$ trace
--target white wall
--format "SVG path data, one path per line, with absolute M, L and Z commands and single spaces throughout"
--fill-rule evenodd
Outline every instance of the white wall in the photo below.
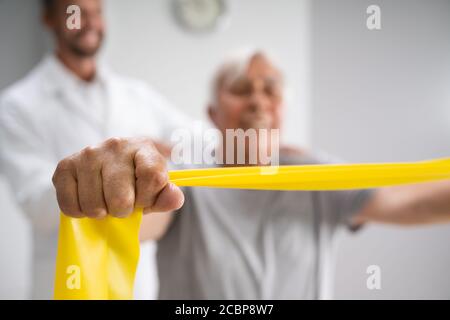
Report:
M 38 14 L 39 5 L 37 1 L 22 1 L 0 0 L 0 89 L 12 83 L 25 75 L 28 70 L 40 59 L 45 47 L 42 36 Z M 1 217 L 0 230 L 0 299 L 13 299 L 26 298 L 30 280 L 29 267 L 31 255 L 30 230 L 26 220 L 12 199 L 9 188 L 0 175 L 0 213 Z
M 343 1 L 315 0 L 312 7 L 312 35 L 313 77 L 311 141 L 313 146 L 321 148 L 352 161 L 410 161 L 450 155 L 450 0 L 426 0 L 347 0 Z M 355 237 L 345 237 L 340 250 L 336 279 L 336 297 L 343 298 L 450 298 L 450 250 L 450 226 L 404 229 L 377 226 L 367 228 Z M 382 273 L 382 291 L 369 291 L 366 287 L 366 267 L 372 264 L 380 265 Z M 382 30 L 370 32 L 365 26 L 366 8 L 372 4 L 381 6 Z

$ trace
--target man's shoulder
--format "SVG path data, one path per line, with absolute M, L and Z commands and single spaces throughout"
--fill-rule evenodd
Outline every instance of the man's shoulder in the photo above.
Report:
M 312 150 L 305 148 L 294 146 L 287 146 L 285 145 L 280 147 L 280 165 L 299 165 L 318 164 L 335 163 L 340 161 L 332 156 L 322 151 Z
M 32 107 L 32 103 L 40 100 L 44 93 L 44 87 L 46 81 L 41 62 L 31 70 L 22 78 L 0 91 L 0 102 L 1 112 L 7 111 L 12 108 L 16 109 L 24 109 Z
M 123 88 L 127 90 L 132 91 L 137 94 L 145 96 L 160 96 L 154 88 L 150 84 L 143 80 L 130 76 L 121 74 L 111 71 L 110 75 L 111 75 L 115 82 Z
M 170 112 L 169 109 L 172 109 L 172 104 L 168 101 L 166 97 L 158 92 L 152 85 L 143 80 L 132 77 L 125 75 L 115 73 L 113 77 L 115 85 L 115 90 L 122 92 L 123 96 L 132 97 L 136 101 L 142 102 L 136 106 L 145 106 L 145 110 L 150 110 L 149 106 L 153 112 L 162 111 Z

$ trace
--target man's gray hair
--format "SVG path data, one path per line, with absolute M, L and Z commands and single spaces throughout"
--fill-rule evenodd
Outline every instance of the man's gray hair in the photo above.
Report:
M 221 87 L 234 81 L 241 76 L 245 72 L 251 61 L 255 56 L 260 55 L 265 57 L 279 69 L 279 65 L 274 57 L 274 55 L 270 54 L 264 50 L 252 48 L 244 48 L 235 51 L 229 54 L 225 57 L 224 62 L 220 64 L 214 74 L 211 82 L 210 91 L 209 103 L 213 106 L 217 105 L 218 94 Z

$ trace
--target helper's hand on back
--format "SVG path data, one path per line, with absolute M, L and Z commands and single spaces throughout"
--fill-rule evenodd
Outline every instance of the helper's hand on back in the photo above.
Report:
M 144 207 L 144 213 L 173 211 L 181 207 L 185 198 L 180 189 L 169 181 L 164 157 L 159 153 L 151 140 L 147 138 L 112 138 L 95 147 L 88 147 L 79 152 L 60 161 L 53 176 L 53 183 L 56 189 L 57 197 L 60 209 L 68 216 L 79 218 L 83 217 L 100 218 L 110 214 L 117 217 L 125 217 L 133 212 L 134 207 Z

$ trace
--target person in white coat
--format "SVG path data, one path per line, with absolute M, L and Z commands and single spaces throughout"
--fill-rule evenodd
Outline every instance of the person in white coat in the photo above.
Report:
M 2 92 L 0 98 L 0 156 L 2 173 L 6 176 L 18 201 L 33 227 L 33 271 L 32 299 L 47 299 L 52 297 L 59 216 L 59 211 L 52 183 L 52 176 L 59 160 L 88 145 L 92 145 L 113 136 L 145 136 L 157 141 L 167 141 L 172 130 L 185 124 L 187 119 L 175 109 L 162 97 L 142 82 L 117 75 L 96 58 L 105 32 L 101 0 L 43 0 L 43 22 L 52 31 L 55 41 L 55 54 L 48 55 L 24 78 Z M 135 298 L 156 298 L 157 285 L 154 251 L 154 242 L 150 240 L 142 249 L 136 284 Z M 145 238 L 156 240 L 163 231 L 169 219 L 169 214 L 146 215 L 143 226 L 147 226 Z M 81 29 L 69 30 L 66 25 L 68 5 L 77 5 L 81 10 Z

